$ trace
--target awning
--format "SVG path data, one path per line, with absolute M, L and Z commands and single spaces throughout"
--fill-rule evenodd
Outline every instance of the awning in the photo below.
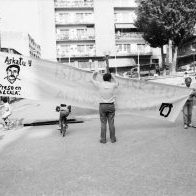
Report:
M 132 23 L 117 23 L 119 24 L 115 24 L 115 28 L 118 29 L 123 29 L 134 28 L 135 29 L 136 28 L 134 24 Z

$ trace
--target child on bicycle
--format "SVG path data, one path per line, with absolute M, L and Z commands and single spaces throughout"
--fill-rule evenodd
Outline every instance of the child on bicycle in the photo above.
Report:
M 4 126 L 7 127 L 10 121 L 8 117 L 12 114 L 10 104 L 8 102 L 8 98 L 6 97 L 4 97 L 2 101 L 3 101 L 4 105 L 3 103 L 3 107 L 2 118 L 4 122 Z
M 60 104 L 59 110 L 60 114 L 59 119 L 59 127 L 60 125 L 62 131 L 63 127 L 63 123 L 66 123 L 67 119 L 67 118 L 71 112 L 71 107 L 69 104 L 68 106 L 65 104 Z

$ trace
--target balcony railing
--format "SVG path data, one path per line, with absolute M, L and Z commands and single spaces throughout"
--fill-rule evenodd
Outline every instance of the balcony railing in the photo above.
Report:
M 93 6 L 93 1 L 59 1 L 55 2 L 55 8 L 84 8 L 88 7 L 92 8 Z
M 82 19 L 84 20 L 80 19 L 82 20 L 76 19 L 72 20 L 66 19 L 68 20 L 62 19 L 55 19 L 55 22 L 58 26 L 58 24 L 61 25 L 77 24 L 93 24 L 94 23 L 93 19 Z
M 143 39 L 142 36 L 142 34 L 140 33 L 123 33 L 119 34 L 115 34 L 116 41 L 117 40 L 126 40 L 139 39 Z
M 71 40 L 75 41 L 88 40 L 95 40 L 95 36 L 93 35 L 88 35 L 78 36 L 74 36 L 60 35 L 57 34 L 57 38 L 56 36 L 57 41 L 73 41 Z
M 73 53 L 65 52 L 57 53 L 57 58 L 63 58 L 78 57 L 89 57 L 87 56 L 91 57 L 89 56 L 95 56 L 95 51 L 90 51 L 92 52 L 73 52 L 75 53 L 71 52 Z
M 126 55 L 124 56 L 131 55 L 138 55 L 138 52 L 136 51 L 118 51 L 117 53 L 117 57 L 119 54 L 119 56 L 123 55 L 121 56 Z M 142 50 L 141 52 L 140 50 L 140 55 L 151 55 L 152 53 L 152 51 L 150 50 Z

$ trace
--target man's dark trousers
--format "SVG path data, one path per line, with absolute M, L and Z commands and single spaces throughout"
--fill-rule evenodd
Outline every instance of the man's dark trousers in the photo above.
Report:
M 110 132 L 110 139 L 112 140 L 116 140 L 115 133 L 114 119 L 115 113 L 115 107 L 114 103 L 100 103 L 99 108 L 100 117 L 101 125 L 101 140 L 106 140 L 106 131 L 107 127 L 106 129 L 107 121 L 108 121 L 109 128 Z

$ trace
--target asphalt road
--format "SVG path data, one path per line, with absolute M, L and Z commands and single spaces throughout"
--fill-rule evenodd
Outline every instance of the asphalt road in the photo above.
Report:
M 116 116 L 116 130 L 117 142 L 113 144 L 109 141 L 105 144 L 99 144 L 100 126 L 99 119 L 90 119 L 80 124 L 70 124 L 66 137 L 62 138 L 57 129 L 57 125 L 30 127 L 21 128 L 6 132 L 0 131 L 0 196 L 91 196 L 174 196 L 196 196 L 196 129 L 192 128 L 185 130 L 182 124 L 182 116 L 179 117 L 175 123 L 164 122 L 136 116 L 129 117 L 123 116 Z

